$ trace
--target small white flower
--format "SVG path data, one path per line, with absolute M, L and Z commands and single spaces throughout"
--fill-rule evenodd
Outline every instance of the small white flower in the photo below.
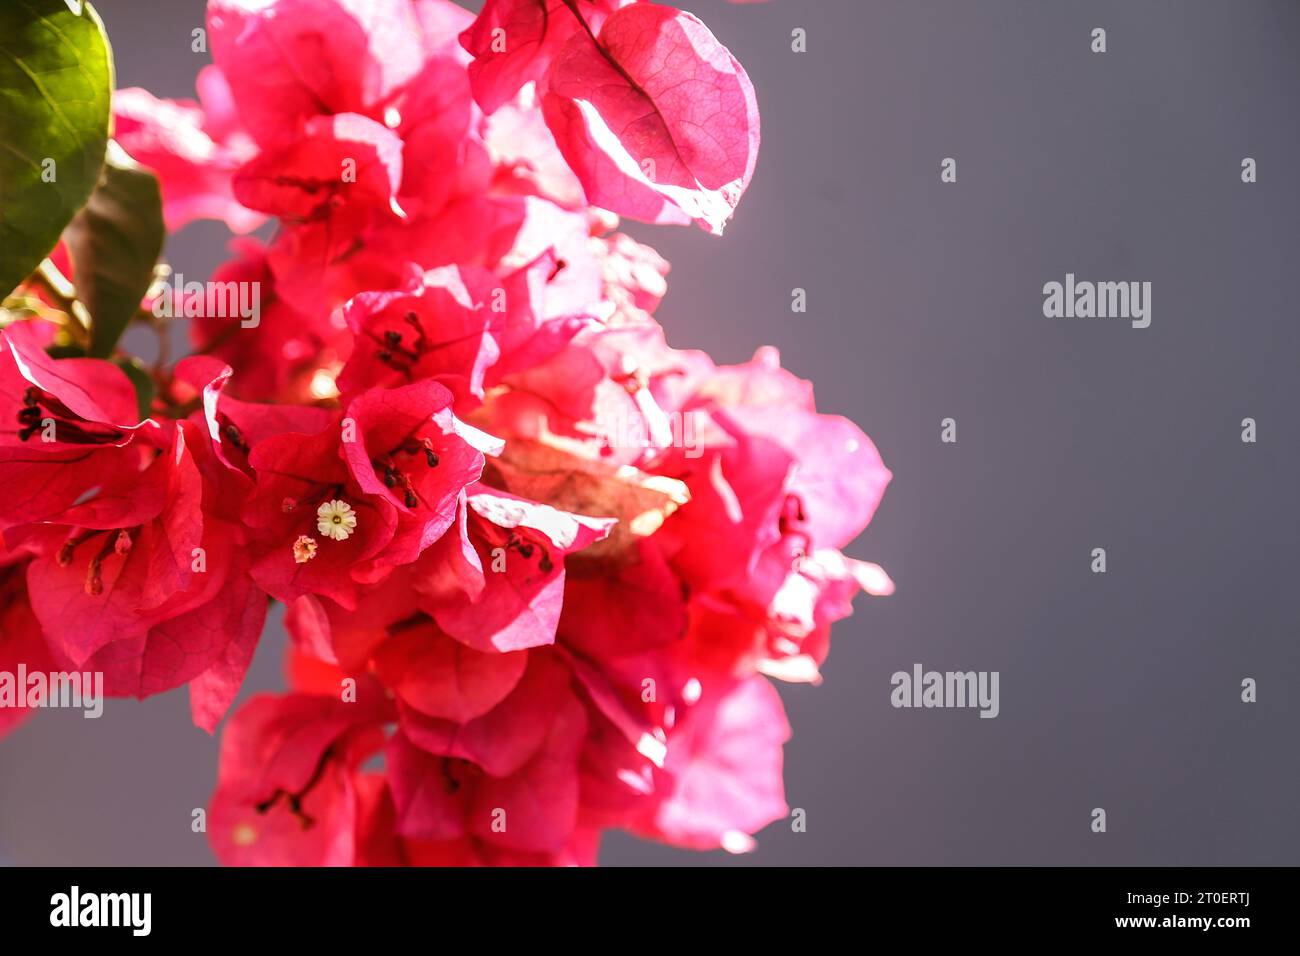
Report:
M 317 510 L 318 519 L 317 528 L 320 533 L 335 540 L 346 540 L 357 526 L 357 515 L 347 502 L 340 500 L 331 500 L 321 504 Z

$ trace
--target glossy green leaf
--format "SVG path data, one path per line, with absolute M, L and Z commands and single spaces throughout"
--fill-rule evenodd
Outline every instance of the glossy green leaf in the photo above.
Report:
M 109 130 L 113 75 L 111 51 L 100 20 L 90 5 L 58 0 L 0 0 L 0 298 L 17 286 L 55 246 L 63 229 L 92 192 L 102 168 Z
M 140 421 L 150 417 L 153 402 L 156 392 L 156 388 L 153 380 L 148 371 L 138 359 L 127 359 L 123 358 L 116 362 L 131 382 L 135 390 Z
M 153 279 L 153 270 L 162 249 L 165 235 L 160 187 L 154 174 L 137 164 L 112 142 L 99 185 L 69 225 L 64 237 L 71 257 L 78 299 L 88 308 L 92 322 L 92 357 L 108 357 L 137 310 Z

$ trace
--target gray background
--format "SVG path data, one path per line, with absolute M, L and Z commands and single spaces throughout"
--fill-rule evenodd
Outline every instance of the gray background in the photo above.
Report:
M 1300 864 L 1297 588 L 1296 256 L 1300 2 L 1128 2 L 783 0 L 749 7 L 699 0 L 690 4 L 746 66 L 757 87 L 765 135 L 757 175 L 723 241 L 687 229 L 631 227 L 675 264 L 660 317 L 673 343 L 739 362 L 761 343 L 778 345 L 789 368 L 816 381 L 821 410 L 849 415 L 873 437 L 895 477 L 875 521 L 850 552 L 882 562 L 899 584 L 894 597 L 865 601 L 837 628 L 823 686 L 782 688 L 796 734 L 786 750 L 788 801 L 807 810 L 807 833 L 771 826 L 751 857 L 691 854 L 611 835 L 602 854 L 607 863 L 907 864 Z M 12 863 L 210 863 L 204 838 L 189 833 L 189 809 L 204 804 L 215 779 L 216 743 L 190 725 L 183 691 L 140 703 L 111 701 L 103 721 L 47 711 L 0 744 L 0 850 Z M 185 97 L 204 58 L 189 53 L 189 31 L 201 21 L 200 0 L 101 0 L 123 84 Z M 929 668 L 1001 671 L 1001 717 L 981 721 L 972 710 L 892 710 L 889 675 L 917 661 Z M 1137 331 L 1124 322 L 1045 320 L 1040 288 L 1070 271 L 1085 279 L 1153 282 L 1153 325 Z M 196 278 L 222 259 L 223 229 L 202 223 L 168 242 L 171 261 Z M 278 618 L 261 647 L 247 690 L 280 687 Z M 958 184 L 939 183 L 939 161 L 958 158 Z M 1089 573 L 1091 548 L 1108 549 L 1108 574 Z M 1241 157 L 1258 159 L 1259 183 L 1240 183 Z M 790 314 L 790 289 L 808 289 L 808 314 Z M 1259 421 L 1258 445 L 1238 440 L 1244 416 Z M 1089 52 L 1092 27 L 1108 29 L 1108 53 Z M 956 418 L 959 442 L 940 444 L 939 421 Z M 1259 703 L 1240 702 L 1240 680 L 1258 679 Z M 1107 809 L 1109 833 L 1090 833 L 1090 810 Z M 807 29 L 809 53 L 790 52 L 791 28 Z

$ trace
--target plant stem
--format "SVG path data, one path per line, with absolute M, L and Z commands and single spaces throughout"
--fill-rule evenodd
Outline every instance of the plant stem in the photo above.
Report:
M 72 320 L 67 327 L 73 338 L 84 348 L 88 348 L 91 340 L 91 322 L 89 314 L 85 307 L 77 298 L 73 284 L 48 257 L 28 279 L 26 283 L 40 289 Z

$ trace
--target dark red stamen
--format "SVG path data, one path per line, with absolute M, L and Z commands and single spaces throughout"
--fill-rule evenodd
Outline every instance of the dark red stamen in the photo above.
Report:
M 123 433 L 110 427 L 88 422 L 77 415 L 55 397 L 33 386 L 24 390 L 23 405 L 17 416 L 19 423 L 24 426 L 18 433 L 19 440 L 24 442 L 46 427 L 47 423 L 53 426 L 54 438 L 63 444 L 110 444 L 122 441 Z
M 254 809 L 260 814 L 265 814 L 281 797 L 285 797 L 290 812 L 298 819 L 303 830 L 310 829 L 316 821 L 302 810 L 302 803 L 310 792 L 320 781 L 333 754 L 333 746 L 325 750 L 317 764 L 310 779 L 297 792 L 290 792 L 277 788 L 269 798 L 254 805 Z

